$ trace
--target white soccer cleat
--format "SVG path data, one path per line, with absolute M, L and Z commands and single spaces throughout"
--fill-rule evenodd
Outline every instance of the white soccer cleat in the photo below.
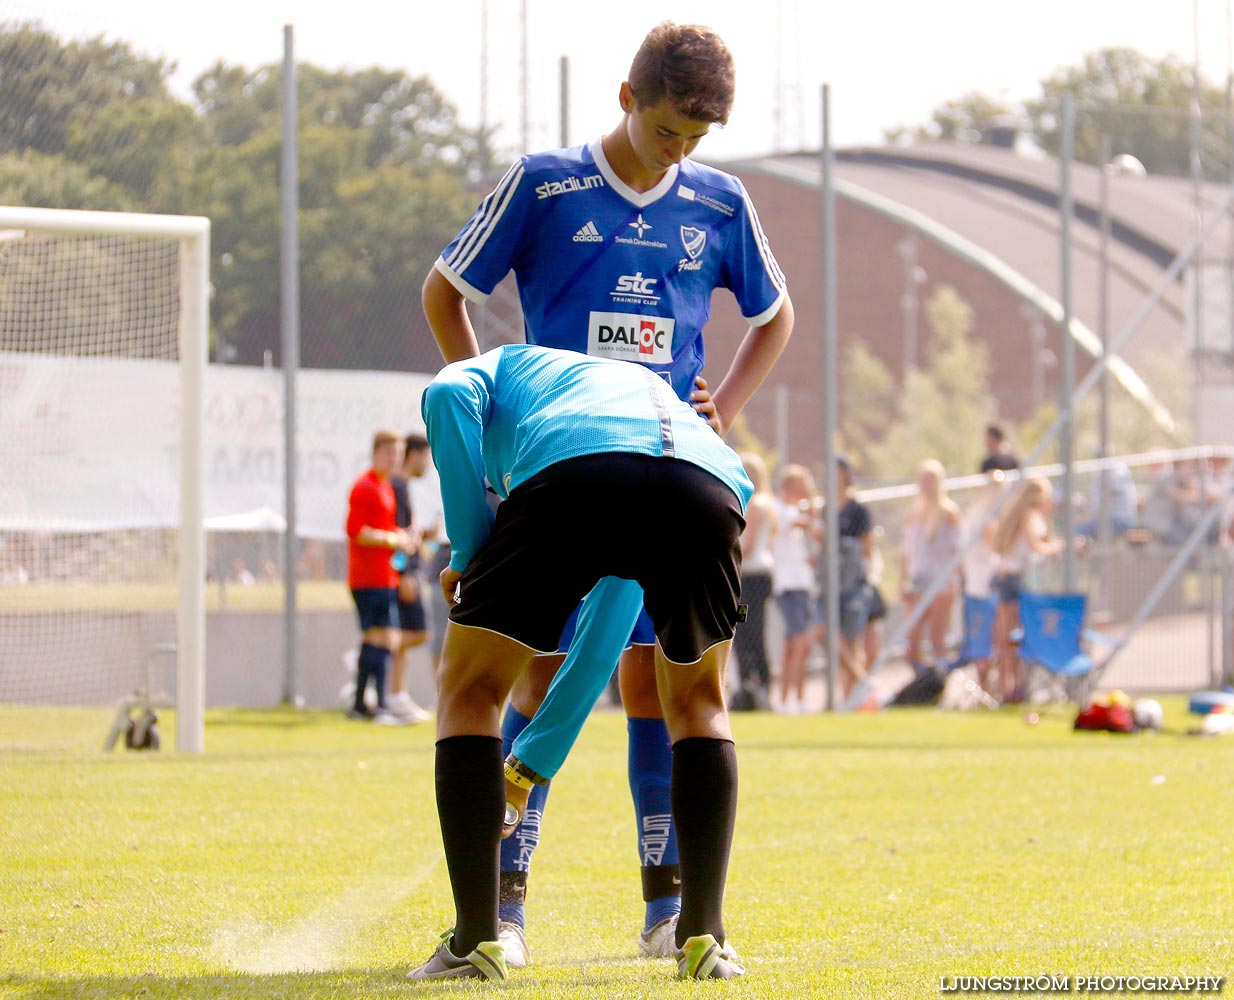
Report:
M 516 923 L 509 921 L 500 921 L 498 927 L 498 941 L 505 953 L 506 964 L 508 968 L 524 968 L 528 966 L 530 961 L 530 951 L 523 928 Z
M 740 963 L 734 950 L 728 945 L 720 945 L 713 935 L 707 934 L 688 938 L 680 950 L 675 950 L 679 979 L 724 979 L 735 978 L 745 974 L 745 969 Z
M 639 931 L 638 940 L 638 953 L 640 958 L 674 958 L 676 954 L 675 934 L 680 914 L 675 914 L 659 922 L 648 930 Z
M 508 978 L 508 969 L 500 946 L 495 942 L 482 942 L 466 956 L 458 957 L 451 952 L 449 946 L 453 933 L 452 928 L 443 934 L 433 953 L 427 961 L 407 974 L 406 979 L 413 981 L 466 978 L 480 978 L 504 983 Z

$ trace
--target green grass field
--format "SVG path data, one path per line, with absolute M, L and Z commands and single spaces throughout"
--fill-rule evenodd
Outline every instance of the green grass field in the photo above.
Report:
M 627 788 L 623 718 L 611 712 L 595 715 L 553 789 L 527 904 L 534 967 L 514 973 L 506 992 L 527 997 L 921 998 L 939 996 L 940 977 L 961 975 L 1234 974 L 1234 738 L 1207 740 L 1167 732 L 1129 737 L 1072 733 L 1060 708 L 1030 728 L 1018 712 L 947 714 L 929 710 L 835 717 L 736 716 L 742 794 L 725 911 L 729 935 L 748 965 L 740 982 L 682 984 L 670 978 L 671 963 L 636 960 L 633 940 L 642 912 Z M 470 984 L 407 985 L 402 973 L 427 956 L 452 913 L 432 796 L 433 734 L 429 728 L 387 729 L 346 722 L 334 713 L 228 711 L 209 714 L 206 755 L 99 753 L 108 713 L 0 708 L 0 998 L 350 998 L 488 994 L 494 987 Z M 1167 725 L 1180 729 L 1193 723 L 1178 700 L 1167 701 Z

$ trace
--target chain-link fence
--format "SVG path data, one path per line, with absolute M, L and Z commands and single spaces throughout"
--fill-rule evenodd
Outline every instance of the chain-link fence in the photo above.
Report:
M 210 581 L 208 702 L 268 705 L 288 694 L 281 619 L 288 572 L 297 575 L 299 667 L 295 693 L 309 704 L 335 704 L 355 637 L 342 528 L 347 487 L 367 463 L 370 436 L 378 426 L 417 430 L 419 390 L 440 359 L 418 303 L 423 276 L 504 167 L 485 132 L 467 126 L 429 80 L 397 71 L 298 70 L 301 295 L 297 566 L 284 566 L 279 184 L 282 74 L 276 59 L 258 70 L 218 62 L 179 97 L 168 85 L 169 62 L 112 42 L 84 39 L 75 25 L 13 20 L 0 25 L 0 204 L 203 215 L 212 220 L 212 285 L 206 474 L 218 500 L 206 522 Z M 1029 109 L 1032 137 L 844 151 L 836 163 L 840 200 L 840 441 L 856 463 L 861 489 L 906 483 L 924 458 L 939 458 L 953 476 L 976 468 L 985 424 L 1000 420 L 1021 456 L 1034 454 L 1061 410 L 1068 414 L 1072 460 L 1220 442 L 1234 414 L 1234 226 L 1229 225 L 1230 117 L 1220 95 L 1201 93 L 1194 106 L 1076 104 L 1069 268 L 1064 272 L 1058 155 L 1064 152 L 1058 101 Z M 798 334 L 733 443 L 817 466 L 821 367 L 817 362 L 817 234 L 793 228 L 817 213 L 817 179 L 793 182 L 813 161 L 787 156 L 761 170 L 743 170 L 798 302 Z M 162 599 L 131 588 L 133 564 L 158 564 L 158 552 L 135 551 L 129 525 L 66 533 L 32 521 L 0 532 L 0 615 L 28 614 L 32 585 L 70 585 L 55 599 L 100 604 L 139 617 Z M 1165 585 L 1148 619 L 1113 664 L 1131 687 L 1182 687 L 1220 676 L 1226 657 L 1214 615 L 1223 564 L 1212 535 Z M 1154 485 L 1147 467 L 1128 457 L 1126 470 L 1140 497 L 1131 531 L 1097 534 L 1076 559 L 1073 579 L 1040 582 L 1086 590 L 1094 624 L 1127 626 L 1172 566 L 1180 546 L 1143 522 Z M 907 496 L 875 496 L 872 508 L 882 533 L 890 656 L 900 656 L 899 548 Z M 522 338 L 516 291 L 507 282 L 472 316 L 482 348 Z M 1204 654 L 1170 668 L 1148 640 L 1173 628 Z M 1072 494 L 1076 530 L 1094 511 L 1082 471 L 1055 475 L 1058 495 Z M 6 328 L 0 351 L 66 356 L 52 343 L 15 346 Z M 412 693 L 428 700 L 428 673 L 419 654 Z M 132 660 L 164 642 L 138 636 Z M 1037 462 L 1061 457 L 1056 443 L 1041 448 Z M 106 688 L 111 697 L 131 683 L 127 673 Z M 1222 473 L 1214 468 L 1200 491 L 1207 497 Z M 1066 283 L 1071 327 L 1062 335 Z M 0 665 L 19 654 L 0 649 Z

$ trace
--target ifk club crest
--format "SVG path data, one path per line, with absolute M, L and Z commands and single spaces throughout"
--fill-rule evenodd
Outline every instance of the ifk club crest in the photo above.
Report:
M 683 247 L 691 260 L 697 260 L 705 249 L 707 232 L 693 227 L 681 226 L 680 231 Z

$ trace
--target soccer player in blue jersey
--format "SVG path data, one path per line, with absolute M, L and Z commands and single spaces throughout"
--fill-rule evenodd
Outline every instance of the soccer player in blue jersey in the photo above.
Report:
M 726 939 L 721 910 L 736 810 L 737 764 L 724 700 L 723 673 L 738 613 L 741 529 L 752 488 L 738 456 L 652 372 L 624 363 L 529 345 L 509 345 L 444 367 L 422 397 L 423 417 L 441 483 L 452 557 L 440 580 L 444 593 L 455 595 L 439 673 L 435 789 L 456 918 L 428 960 L 409 974 L 409 979 L 508 978 L 505 950 L 498 938 L 499 852 L 505 796 L 499 714 L 511 686 L 539 651 L 552 651 L 571 609 L 602 579 L 620 578 L 610 610 L 628 630 L 644 601 L 654 629 L 654 662 L 671 742 L 671 809 L 677 824 L 682 890 L 675 956 L 681 978 L 730 978 L 744 973 Z M 663 533 L 616 534 L 593 514 L 608 506 L 653 511 Z M 494 517 L 486 499 L 486 481 L 504 499 Z M 589 643 L 592 632 L 584 622 L 577 642 Z
M 663 379 L 720 433 L 724 433 L 771 369 L 792 332 L 793 314 L 784 279 L 740 180 L 687 158 L 712 127 L 727 122 L 733 99 L 734 71 L 731 55 L 718 35 L 706 28 L 665 22 L 648 33 L 618 94 L 622 117 L 615 129 L 587 145 L 523 157 L 513 165 L 438 261 L 423 285 L 424 310 L 447 363 L 479 353 L 465 303 L 482 302 L 512 269 L 517 279 L 528 342 L 643 365 Z M 619 681 L 630 737 L 629 768 L 646 906 L 638 950 L 644 955 L 672 955 L 680 893 L 677 845 L 669 803 L 670 745 L 657 691 L 650 620 L 643 614 L 633 632 L 631 649 L 621 659 Z M 502 939 L 512 966 L 526 964 L 524 902 L 531 855 L 537 845 L 547 786 L 535 788 L 519 830 L 502 844 Z M 701 373 L 706 359 L 702 334 L 714 288 L 730 289 L 750 327 L 734 360 L 713 395 Z M 561 655 L 539 657 L 516 682 L 502 728 L 506 752 L 531 720 L 562 660 Z M 643 531 L 663 531 L 654 517 Z

